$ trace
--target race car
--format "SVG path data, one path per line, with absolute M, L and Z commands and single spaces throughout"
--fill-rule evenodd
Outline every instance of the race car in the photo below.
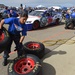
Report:
M 51 24 L 52 23 L 59 24 L 62 20 L 62 14 L 58 13 L 54 12 L 56 11 L 43 10 L 36 10 L 32 11 L 32 12 L 28 14 L 28 18 L 26 22 L 26 23 L 28 30 L 34 30 L 39 28 L 40 27 L 44 27 Z

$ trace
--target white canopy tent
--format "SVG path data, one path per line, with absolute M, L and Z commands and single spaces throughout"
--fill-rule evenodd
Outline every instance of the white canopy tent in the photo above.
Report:
M 47 7 L 50 8 L 57 9 L 61 9 L 61 7 L 57 6 L 50 6 L 52 7 Z
M 38 6 L 35 7 L 37 8 L 41 8 L 46 7 L 42 5 L 38 5 Z

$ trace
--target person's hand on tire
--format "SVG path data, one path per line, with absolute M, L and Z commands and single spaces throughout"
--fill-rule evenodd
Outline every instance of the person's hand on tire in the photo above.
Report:
M 23 50 L 23 46 L 22 43 L 20 43 L 14 48 L 16 48 L 15 51 L 18 50 Z

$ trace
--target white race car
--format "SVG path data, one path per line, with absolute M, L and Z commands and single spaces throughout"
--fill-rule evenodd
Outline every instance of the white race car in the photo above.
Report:
M 26 24 L 28 28 L 28 30 L 37 29 L 40 27 L 43 27 L 51 24 L 52 23 L 56 23 L 57 25 L 60 21 L 61 23 L 62 18 L 62 14 L 56 13 L 53 11 L 52 12 L 47 10 L 34 10 L 36 11 L 31 11 L 33 12 L 29 13 L 28 18 L 26 22 Z

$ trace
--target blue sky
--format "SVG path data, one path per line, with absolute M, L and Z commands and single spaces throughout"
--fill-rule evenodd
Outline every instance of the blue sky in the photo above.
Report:
M 31 6 L 34 7 L 38 5 L 43 5 L 47 7 L 55 5 L 68 6 L 68 7 L 73 6 L 75 5 L 75 0 L 0 0 L 0 4 L 4 4 L 8 6 L 14 6 L 19 7 L 21 3 L 22 4 L 23 4 L 27 6 Z

